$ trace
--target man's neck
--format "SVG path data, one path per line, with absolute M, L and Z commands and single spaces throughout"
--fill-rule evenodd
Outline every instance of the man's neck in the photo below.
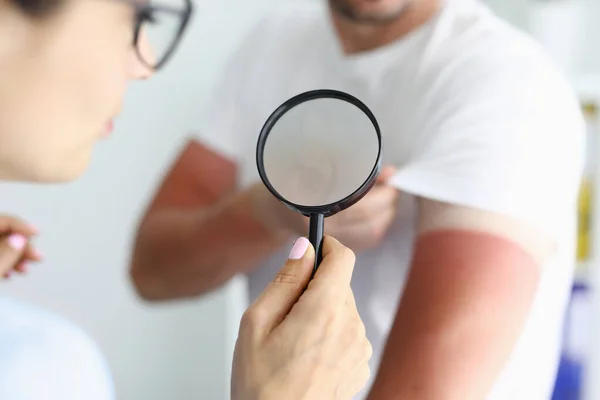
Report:
M 406 8 L 398 18 L 389 22 L 378 24 L 361 24 L 348 19 L 333 9 L 330 9 L 333 24 L 342 44 L 343 49 L 346 54 L 352 54 L 371 50 L 391 43 L 403 37 L 424 24 L 437 14 L 441 7 L 441 0 L 426 0 L 424 1 L 415 1 L 406 6 Z

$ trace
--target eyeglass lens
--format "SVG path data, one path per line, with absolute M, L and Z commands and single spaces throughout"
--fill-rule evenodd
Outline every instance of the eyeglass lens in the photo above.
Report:
M 137 41 L 137 46 L 139 55 L 144 63 L 154 68 L 162 64 L 170 54 L 179 41 L 183 25 L 189 11 L 189 3 L 185 0 L 159 0 L 155 1 L 151 1 L 141 10 L 139 31 Z

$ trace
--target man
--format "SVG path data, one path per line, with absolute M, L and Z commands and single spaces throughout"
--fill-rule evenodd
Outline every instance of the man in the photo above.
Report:
M 477 0 L 331 0 L 327 2 L 285 2 L 250 34 L 229 64 L 203 132 L 212 138 L 211 143 L 190 142 L 170 171 L 140 226 L 131 272 L 140 295 L 151 301 L 196 296 L 217 288 L 237 274 L 247 274 L 251 298 L 255 297 L 275 272 L 291 235 L 307 233 L 307 221 L 278 203 L 259 182 L 255 164 L 255 145 L 260 128 L 271 112 L 290 97 L 304 91 L 324 87 L 346 91 L 364 101 L 377 116 L 384 136 L 385 168 L 376 187 L 358 204 L 327 220 L 325 230 L 358 253 L 353 284 L 356 300 L 374 350 L 372 388 L 361 396 L 370 400 L 442 399 L 541 400 L 550 398 L 559 353 L 561 324 L 573 273 L 575 215 L 584 127 L 576 97 L 536 44 L 496 17 Z

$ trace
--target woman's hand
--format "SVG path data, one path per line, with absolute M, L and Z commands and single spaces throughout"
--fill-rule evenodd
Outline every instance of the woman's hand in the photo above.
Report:
M 37 234 L 37 229 L 18 218 L 4 215 L 0 215 L 0 277 L 8 278 L 13 271 L 19 273 L 26 273 L 27 269 L 27 263 L 31 261 L 36 262 L 41 260 L 41 255 L 30 243 L 31 238 Z
M 315 255 L 314 250 L 306 238 L 301 238 L 295 243 L 288 261 L 262 294 L 246 312 L 242 320 L 234 358 L 232 385 L 232 400 L 259 400 L 350 399 L 365 386 L 370 374 L 368 363 L 372 353 L 372 348 L 365 334 L 365 329 L 357 311 L 350 283 L 355 261 L 354 253 L 331 237 L 326 237 L 323 246 L 323 260 L 314 278 L 310 281 Z

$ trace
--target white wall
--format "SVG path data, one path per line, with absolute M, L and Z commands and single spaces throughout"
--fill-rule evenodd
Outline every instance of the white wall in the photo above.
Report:
M 492 9 L 500 16 L 504 18 L 520 28 L 524 28 L 528 25 L 529 11 L 529 0 L 483 0 L 483 2 L 489 4 Z
M 600 25 L 597 21 L 600 17 L 600 0 L 484 0 L 502 17 L 519 27 L 530 31 L 543 44 L 547 46 L 551 54 L 555 56 L 559 64 L 568 69 L 574 80 L 579 81 L 583 76 L 587 82 L 590 76 L 600 76 Z
M 59 186 L 0 185 L 0 211 L 18 214 L 36 224 L 43 232 L 37 243 L 47 261 L 33 268 L 28 276 L 0 284 L 1 295 L 31 301 L 70 318 L 87 329 L 103 349 L 114 372 L 120 400 L 215 399 L 228 399 L 228 363 L 237 316 L 227 312 L 235 293 L 230 289 L 216 293 L 200 301 L 150 307 L 138 301 L 127 279 L 127 262 L 136 221 L 162 173 L 177 152 L 187 132 L 196 125 L 210 98 L 208 94 L 225 59 L 248 27 L 274 0 L 221 0 L 217 1 L 196 1 L 196 17 L 177 56 L 167 69 L 150 82 L 134 85 L 127 99 L 125 112 L 118 121 L 115 136 L 98 148 L 89 173 L 77 183 Z
M 600 21 L 600 1 L 596 0 L 578 0 L 583 2 L 585 7 L 586 12 L 584 18 L 584 25 L 583 34 L 586 39 L 585 43 L 582 47 L 581 64 L 582 73 L 588 76 L 591 75 L 595 75 L 600 76 L 600 24 L 597 22 Z

